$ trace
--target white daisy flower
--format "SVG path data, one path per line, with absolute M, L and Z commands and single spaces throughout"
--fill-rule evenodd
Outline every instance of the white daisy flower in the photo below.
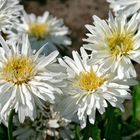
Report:
M 89 62 L 89 64 L 97 64 L 97 63 L 101 65 L 101 67 L 105 68 L 105 69 L 117 74 L 118 75 L 120 79 L 127 78 L 136 77 L 136 73 L 133 65 L 131 61 L 132 60 L 138 63 L 140 63 L 140 30 L 138 30 L 137 14 L 135 14 L 127 23 L 127 20 L 125 16 L 120 17 L 118 16 L 114 18 L 113 17 L 110 12 L 109 17 L 108 21 L 102 20 L 96 16 L 93 16 L 94 21 L 93 25 L 86 25 L 86 28 L 91 32 L 87 34 L 88 38 L 83 40 L 89 43 L 83 46 L 88 50 L 92 51 L 91 58 Z
M 14 132 L 14 136 L 15 136 L 17 140 L 46 140 L 46 138 L 49 139 L 56 139 L 71 140 L 74 138 L 74 134 L 73 129 L 74 131 L 74 125 L 70 124 L 70 121 L 66 120 L 67 119 L 62 118 L 58 112 L 54 112 L 53 106 L 51 105 L 47 105 L 46 110 L 43 110 L 43 111 L 39 109 L 37 111 L 37 117 L 33 122 L 27 119 L 26 119 L 24 124 L 20 124 L 17 119 L 18 118 L 15 118 L 14 123 L 15 127 L 16 125 L 16 129 Z
M 40 108 L 44 107 L 43 106 L 42 100 L 47 101 L 53 103 L 55 98 L 54 93 L 62 93 L 60 89 L 59 88 L 62 84 L 62 78 L 61 78 L 63 74 L 60 66 L 54 63 L 53 63 L 58 54 L 58 51 L 56 51 L 47 56 L 39 56 L 42 50 L 43 50 L 43 46 L 38 52 L 34 53 L 33 53 L 30 47 L 30 45 L 28 41 L 28 37 L 24 35 L 23 38 L 22 43 L 23 41 L 22 46 L 18 46 L 14 47 L 8 46 L 1 36 L 0 37 L 0 42 L 2 46 L 0 49 L 0 103 L 1 109 L 0 113 L 1 117 L 4 121 L 7 120 L 7 117 L 10 111 L 10 110 L 14 109 L 18 114 L 19 120 L 22 124 L 23 123 L 26 116 L 30 117 L 31 121 L 32 120 L 36 117 L 36 105 Z
M 106 0 L 110 3 L 110 7 L 112 8 L 116 15 L 121 14 L 123 14 L 127 16 L 128 17 L 132 15 L 137 12 L 140 12 L 140 0 Z
M 58 103 L 58 109 L 66 118 L 71 119 L 76 112 L 80 122 L 83 129 L 86 125 L 86 121 L 88 117 L 90 123 L 94 124 L 95 120 L 95 115 L 97 109 L 101 115 L 105 112 L 105 109 L 108 105 L 108 101 L 113 107 L 117 107 L 121 109 L 121 111 L 124 111 L 124 108 L 122 104 L 125 99 L 130 99 L 129 86 L 127 85 L 131 84 L 135 84 L 137 83 L 133 80 L 127 81 L 126 83 L 122 80 L 117 79 L 117 77 L 113 78 L 112 79 L 111 75 L 102 74 L 98 68 L 98 66 L 91 66 L 87 65 L 87 62 L 88 56 L 84 49 L 82 47 L 81 50 L 81 58 L 79 55 L 76 51 L 73 51 L 73 61 L 72 59 L 68 57 L 64 57 L 64 61 L 61 59 L 59 59 L 60 64 L 66 67 L 69 77 L 65 82 L 68 86 L 61 88 L 64 94 L 64 97 L 62 98 L 60 103 Z
M 5 33 L 5 29 L 8 28 L 9 28 L 13 25 L 19 22 L 18 18 L 20 14 L 22 8 L 23 8 L 20 4 L 19 6 L 19 1 L 17 0 L 0 0 L 0 31 L 4 31 Z
M 38 49 L 38 45 L 40 44 L 44 45 L 47 41 L 48 43 L 46 49 L 44 52 L 47 54 L 48 54 L 47 50 L 53 51 L 57 49 L 57 47 L 63 48 L 64 47 L 71 44 L 71 40 L 66 36 L 69 34 L 69 30 L 68 29 L 64 24 L 62 19 L 57 19 L 57 18 L 50 15 L 48 11 L 44 12 L 43 16 L 39 16 L 37 17 L 33 14 L 28 14 L 24 11 L 23 10 L 23 15 L 21 18 L 22 22 L 16 26 L 15 27 L 13 31 L 8 31 L 7 34 L 8 34 L 7 39 L 9 40 L 8 42 L 10 43 L 14 41 L 16 42 L 21 40 L 21 37 L 23 33 L 27 33 L 31 42 L 33 49 Z

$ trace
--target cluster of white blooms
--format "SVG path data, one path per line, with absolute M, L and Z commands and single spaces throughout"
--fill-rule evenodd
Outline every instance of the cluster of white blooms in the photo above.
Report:
M 37 17 L 33 14 L 29 15 L 25 13 L 22 5 L 20 5 L 18 0 L 0 0 L 0 32 L 1 30 L 0 41 L 1 46 L 0 49 L 0 120 L 4 125 L 8 126 L 8 119 L 11 111 L 14 110 L 17 115 L 18 119 L 20 123 L 26 123 L 25 119 L 29 118 L 35 123 L 37 119 L 41 120 L 42 115 L 38 117 L 38 110 L 43 112 L 46 103 L 53 105 L 55 102 L 55 96 L 58 94 L 62 94 L 62 90 L 59 88 L 64 86 L 65 84 L 63 80 L 67 76 L 63 67 L 58 64 L 56 57 L 60 54 L 57 50 L 57 46 L 60 47 L 72 44 L 71 43 L 70 39 L 66 36 L 69 32 L 68 28 L 63 25 L 63 21 L 49 15 L 49 12 L 46 11 L 42 17 Z M 49 111 L 49 118 L 46 117 L 44 121 L 48 123 L 47 128 L 51 134 L 56 131 L 57 137 L 61 137 L 59 133 L 65 133 L 57 131 L 59 127 L 62 130 L 67 130 L 66 125 L 68 128 L 69 121 L 64 119 L 59 115 L 54 116 L 55 112 Z M 52 125 L 54 120 L 56 121 L 55 123 L 57 126 L 55 130 Z M 40 40 L 44 42 L 44 44 L 40 46 Z M 5 33 L 5 39 L 1 36 Z M 61 122 L 58 127 L 58 122 L 62 121 Z M 47 48 L 48 45 L 51 48 Z M 36 47 L 33 45 L 36 44 Z M 53 130 L 51 131 L 51 127 Z
M 42 110 L 38 109 L 37 112 L 37 117 L 33 122 L 28 119 L 27 120 L 26 119 L 24 124 L 19 123 L 18 119 L 16 117 L 14 121 L 14 122 L 17 128 L 18 129 L 14 131 L 14 136 L 16 136 L 17 140 L 31 140 L 29 139 L 36 140 L 45 140 L 49 138 L 50 139 L 73 139 L 74 137 L 74 135 L 72 131 L 74 130 L 74 125 L 72 124 L 68 124 L 71 122 L 65 119 L 60 116 L 59 112 L 54 112 L 53 106 L 48 104 L 49 105 L 45 105 L 45 110 Z
M 68 78 L 64 80 L 66 84 L 67 82 L 67 86 L 61 88 L 64 94 L 61 98 L 61 102 L 57 102 L 59 111 L 67 118 L 72 119 L 76 113 L 82 128 L 86 127 L 87 118 L 91 124 L 95 123 L 96 110 L 101 114 L 103 114 L 108 106 L 108 103 L 115 107 L 120 108 L 121 111 L 124 111 L 123 103 L 125 99 L 131 99 L 130 91 L 129 87 L 133 85 L 137 84 L 136 78 L 137 76 L 135 69 L 132 62 L 133 61 L 140 63 L 140 41 L 139 18 L 139 13 L 133 13 L 130 8 L 128 14 L 132 15 L 128 20 L 128 15 L 127 15 L 122 7 L 126 7 L 127 11 L 129 9 L 129 5 L 131 5 L 135 11 L 139 11 L 140 7 L 140 4 L 138 0 L 129 1 L 125 0 L 112 0 L 108 1 L 113 3 L 110 4 L 115 6 L 114 11 L 116 11 L 116 6 L 120 7 L 117 12 L 115 18 L 110 12 L 108 20 L 103 20 L 96 16 L 93 16 L 93 25 L 86 25 L 86 27 L 90 32 L 86 34 L 87 38 L 82 40 L 86 42 L 80 49 L 80 55 L 75 51 L 72 52 L 73 59 L 69 58 L 70 57 L 59 58 L 59 63 L 67 69 Z M 86 50 L 91 52 L 87 54 Z M 134 8 L 136 4 L 137 9 Z M 122 8 L 123 10 L 119 10 Z
M 29 140 L 27 139 L 40 140 L 45 139 L 50 137 L 54 139 L 73 139 L 74 135 L 72 131 L 73 127 L 70 123 L 74 118 L 78 119 L 74 122 L 80 123 L 81 128 L 87 127 L 86 126 L 87 119 L 91 124 L 95 124 L 96 112 L 97 110 L 100 114 L 104 113 L 106 108 L 110 105 L 124 111 L 123 102 L 127 99 L 131 99 L 130 88 L 131 85 L 136 85 L 137 83 L 136 79 L 137 75 L 134 67 L 132 61 L 140 63 L 140 44 L 139 13 L 135 13 L 140 11 L 140 0 L 135 0 L 131 1 L 127 0 L 108 0 L 116 13 L 116 18 L 110 12 L 108 20 L 103 20 L 96 16 L 93 16 L 93 25 L 86 25 L 86 27 L 90 33 L 87 33 L 87 37 L 84 44 L 80 49 L 80 54 L 76 51 L 72 52 L 73 59 L 66 56 L 62 58 L 56 58 L 59 54 L 57 47 L 64 48 L 64 46 L 70 45 L 71 41 L 68 36 L 69 30 L 64 24 L 62 19 L 58 19 L 50 15 L 48 11 L 44 12 L 43 16 L 36 17 L 34 14 L 27 14 L 17 0 L 0 0 L 0 30 L 1 31 L 0 40 L 0 121 L 8 127 L 8 120 L 10 112 L 14 110 L 16 114 L 14 124 L 16 127 L 14 134 L 17 140 Z M 2 36 L 3 32 L 6 35 L 5 40 Z

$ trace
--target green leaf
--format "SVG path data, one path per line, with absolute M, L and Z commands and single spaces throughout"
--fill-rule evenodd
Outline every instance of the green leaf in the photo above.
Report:
M 131 139 L 136 137 L 140 137 L 140 127 L 139 122 L 135 120 L 135 122 L 131 116 L 129 119 L 128 119 L 124 122 L 122 122 L 122 127 L 121 131 L 123 139 L 124 138 L 129 138 L 129 140 L 131 140 Z
M 120 140 L 121 138 L 120 130 L 121 128 L 121 116 L 119 114 L 118 110 L 114 109 L 113 107 L 109 106 L 106 113 L 106 117 L 105 132 L 105 139 L 108 140 Z
M 132 87 L 131 90 L 132 88 L 132 93 L 133 107 L 133 117 L 135 120 L 139 120 L 140 122 L 140 82 L 139 80 L 138 85 Z

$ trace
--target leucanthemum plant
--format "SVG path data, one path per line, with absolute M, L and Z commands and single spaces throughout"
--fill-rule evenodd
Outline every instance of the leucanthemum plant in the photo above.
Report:
M 42 55 L 40 57 L 40 53 L 44 50 L 42 46 L 37 52 L 33 52 L 28 41 L 28 37 L 25 35 L 23 35 L 22 44 L 22 46 L 8 46 L 2 37 L 0 35 L 0 41 L 2 46 L 0 49 L 0 100 L 0 104 L 1 108 L 0 115 L 3 121 L 7 121 L 9 114 L 13 108 L 18 114 L 19 120 L 22 124 L 26 118 L 24 117 L 28 117 L 32 120 L 37 117 L 36 116 L 36 106 L 40 108 L 43 108 L 43 102 L 41 101 L 47 101 L 51 103 L 54 103 L 55 96 L 55 92 L 61 94 L 61 90 L 57 87 L 61 86 L 63 73 L 62 72 L 61 67 L 54 63 L 56 58 L 58 54 L 58 51 L 53 51 L 50 55 L 46 56 Z
M 10 45 L 11 42 L 20 42 L 22 34 L 25 33 L 29 35 L 29 38 L 32 45 L 32 48 L 37 50 L 38 48 L 39 50 L 38 46 L 44 45 L 47 41 L 47 46 L 44 51 L 45 54 L 49 54 L 51 52 L 58 49 L 56 48 L 58 47 L 64 49 L 65 46 L 71 45 L 71 41 L 69 37 L 68 38 L 69 33 L 69 29 L 65 26 L 63 20 L 61 19 L 59 19 L 51 15 L 49 15 L 51 14 L 47 11 L 46 10 L 42 16 L 37 16 L 34 14 L 28 14 L 23 10 L 22 12 L 20 25 L 19 24 L 14 27 L 13 27 L 12 31 L 8 31 L 7 34 L 7 39 Z
M 136 13 L 136 12 L 140 12 L 140 1 L 138 0 L 108 0 L 106 1 L 110 3 L 110 7 L 112 8 L 116 15 L 121 14 L 123 14 L 127 16 L 128 17 L 129 17 Z
M 97 109 L 101 115 L 105 112 L 105 108 L 107 108 L 109 103 L 114 107 L 120 108 L 121 111 L 124 111 L 123 102 L 125 99 L 129 99 L 131 98 L 129 87 L 128 85 L 135 84 L 136 84 L 136 82 L 132 80 L 120 80 L 116 77 L 112 76 L 112 74 L 107 74 L 101 73 L 101 71 L 97 65 L 93 65 L 91 66 L 87 65 L 88 55 L 85 50 L 81 47 L 81 58 L 80 55 L 75 51 L 74 50 L 72 54 L 74 60 L 68 57 L 64 57 L 64 61 L 63 59 L 59 59 L 59 61 L 61 65 L 66 67 L 67 69 L 68 78 L 64 82 L 68 84 L 67 85 L 66 87 L 61 88 L 64 94 L 64 95 L 61 96 L 61 102 L 57 104 L 59 105 L 58 110 L 60 110 L 64 116 L 69 118 L 74 116 L 75 113 L 77 113 L 78 118 L 80 121 L 81 126 L 83 129 L 86 125 L 87 118 L 88 120 L 89 118 L 89 122 L 93 124 L 95 123 L 95 117 L 96 111 Z
M 5 132 L 3 124 L 8 128 L 8 139 L 27 140 L 66 139 L 70 140 L 75 139 L 79 140 L 92 139 L 98 140 L 103 139 L 110 140 L 131 139 L 138 131 L 131 135 L 126 137 L 126 128 L 136 128 L 137 126 L 131 126 L 137 118 L 140 122 L 139 99 L 140 83 L 135 80 L 137 76 L 136 72 L 133 66 L 134 62 L 140 63 L 140 37 L 139 18 L 140 0 L 107 0 L 115 13 L 115 18 L 110 12 L 108 20 L 103 20 L 96 16 L 92 16 L 94 20 L 93 25 L 85 25 L 89 32 L 86 37 L 84 45 L 80 49 L 80 54 L 76 51 L 72 52 L 73 59 L 66 56 L 62 58 L 56 59 L 59 54 L 57 50 L 64 51 L 65 47 L 71 44 L 69 36 L 69 29 L 64 24 L 63 20 L 50 15 L 49 11 L 45 11 L 41 17 L 34 14 L 27 14 L 19 3 L 22 1 L 18 0 L 0 0 L 0 32 L 3 32 L 0 36 L 0 123 L 0 139 L 7 139 L 6 136 L 2 136 Z M 124 101 L 131 98 L 131 90 L 132 94 L 133 113 L 129 110 L 129 119 L 121 118 L 124 107 Z M 5 40 L 1 36 L 4 35 Z
M 20 15 L 21 10 L 22 12 L 23 6 L 21 5 L 19 5 L 19 1 L 17 0 L 0 0 L 0 31 L 6 32 L 4 31 L 8 29 L 9 31 L 15 23 L 16 25 L 19 21 L 18 18 Z
M 127 78 L 136 77 L 136 73 L 133 65 L 131 60 L 136 61 L 134 62 L 140 63 L 140 43 L 139 45 L 140 39 L 140 33 L 138 29 L 138 16 L 136 13 L 128 22 L 126 16 L 118 16 L 114 18 L 111 13 L 109 13 L 109 17 L 107 21 L 103 20 L 96 16 L 92 16 L 94 20 L 93 25 L 86 25 L 86 27 L 89 31 L 91 33 L 87 33 L 87 39 L 83 39 L 87 44 L 83 45 L 85 49 L 89 50 L 93 53 L 90 54 L 91 57 L 89 61 L 89 65 L 98 64 L 103 68 L 111 72 L 117 74 L 120 79 Z

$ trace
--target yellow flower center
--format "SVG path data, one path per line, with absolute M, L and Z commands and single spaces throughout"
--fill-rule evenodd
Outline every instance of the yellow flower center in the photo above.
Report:
M 20 85 L 20 84 L 25 83 L 26 83 L 35 75 L 34 66 L 32 59 L 29 58 L 24 56 L 15 56 L 13 57 L 6 62 L 6 65 L 5 63 L 2 71 L 2 75 L 5 80 L 9 82 L 13 82 L 12 83 Z
M 134 39 L 133 41 L 132 34 L 126 34 L 128 35 L 124 34 L 114 34 L 113 36 L 109 37 L 108 37 L 107 41 L 110 48 L 111 55 L 116 59 L 119 57 L 123 56 L 127 56 L 130 50 L 131 51 L 133 49 Z
M 38 39 L 42 39 L 45 38 L 46 34 L 47 36 L 47 28 L 48 28 L 47 24 L 39 23 L 33 23 L 35 24 L 31 24 L 29 28 L 29 32 L 30 34 Z
M 105 82 L 105 79 L 102 77 L 97 76 L 95 72 L 92 70 L 88 71 L 90 72 L 84 72 L 80 73 L 80 74 L 77 81 L 76 80 L 76 85 L 82 89 L 83 90 L 90 92 L 97 89 L 98 88 Z

